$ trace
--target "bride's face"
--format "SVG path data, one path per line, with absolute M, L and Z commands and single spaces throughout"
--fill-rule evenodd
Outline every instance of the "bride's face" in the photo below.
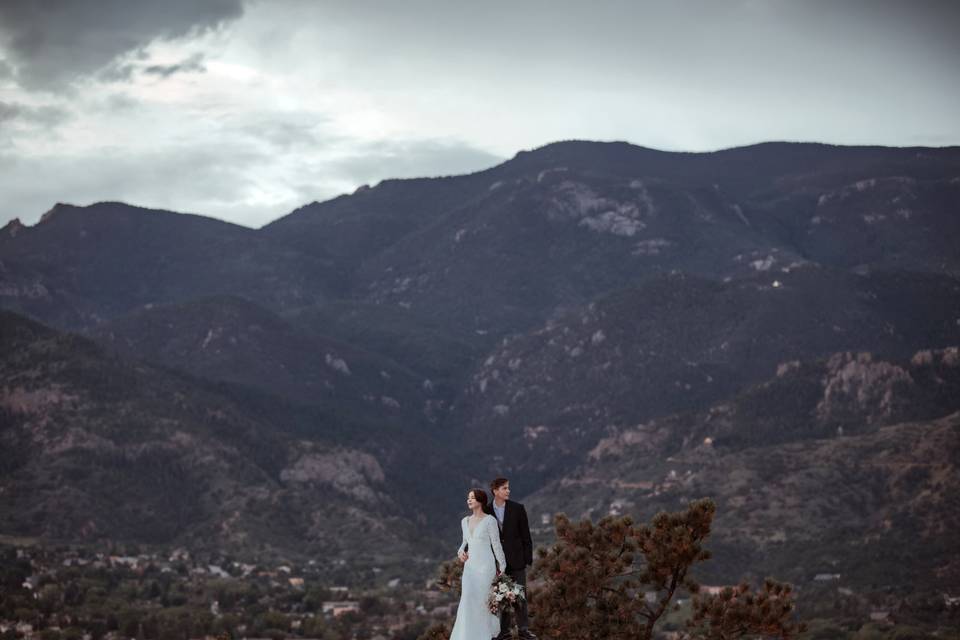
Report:
M 477 504 L 475 499 L 473 491 L 468 492 L 467 499 L 467 506 L 469 510 L 474 510 Z

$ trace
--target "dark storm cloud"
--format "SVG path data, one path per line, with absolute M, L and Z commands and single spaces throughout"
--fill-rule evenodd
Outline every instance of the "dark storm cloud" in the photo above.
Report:
M 241 17 L 243 11 L 242 0 L 166 0 L 162 2 L 135 2 L 128 0 L 49 0 L 43 3 L 32 0 L 3 0 L 0 4 L 0 39 L 12 64 L 16 67 L 19 85 L 31 90 L 61 90 L 79 77 L 92 75 L 107 67 L 119 56 L 140 50 L 155 39 L 171 39 L 204 32 Z
M 170 65 L 151 65 L 144 68 L 143 72 L 148 75 L 154 75 L 163 78 L 167 78 L 177 73 L 192 72 L 197 72 L 201 73 L 206 72 L 206 68 L 203 62 L 204 57 L 202 53 L 197 53 L 178 63 Z

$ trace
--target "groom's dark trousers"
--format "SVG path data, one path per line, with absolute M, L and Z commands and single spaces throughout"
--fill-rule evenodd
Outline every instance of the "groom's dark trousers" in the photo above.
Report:
M 533 563 L 532 540 L 526 511 L 522 504 L 508 500 L 505 504 L 503 520 L 499 521 L 501 542 L 506 560 L 505 572 L 517 583 L 526 587 L 526 568 Z M 526 601 L 520 601 L 515 608 L 516 625 L 522 639 L 529 634 L 528 610 Z M 499 638 L 511 638 L 510 613 L 504 612 L 501 616 L 501 632 Z

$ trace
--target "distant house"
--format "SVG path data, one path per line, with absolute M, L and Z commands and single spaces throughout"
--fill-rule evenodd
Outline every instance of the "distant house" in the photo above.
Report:
M 217 577 L 222 578 L 229 578 L 231 575 L 218 565 L 208 565 L 208 569 L 209 573 Z
M 822 582 L 836 581 L 840 580 L 841 574 L 829 573 L 821 573 L 816 575 L 814 578 L 815 581 Z
M 700 592 L 705 594 L 714 595 L 719 595 L 724 589 L 733 587 L 714 585 L 700 585 Z
M 304 589 L 304 579 L 301 577 L 292 577 L 287 580 L 291 586 L 298 589 Z
M 118 565 L 125 566 L 132 568 L 136 568 L 139 564 L 140 558 L 133 556 L 110 556 L 109 558 L 111 565 L 116 566 Z
M 323 613 L 333 615 L 334 617 L 338 617 L 347 613 L 359 611 L 359 602 L 355 601 L 327 601 L 322 603 L 322 609 Z
M 960 596 L 952 596 L 948 594 L 944 593 L 943 595 L 945 604 L 947 607 L 951 608 L 960 606 Z
M 168 559 L 170 562 L 185 561 L 189 561 L 190 557 L 190 552 L 183 548 L 177 548 L 172 551 Z

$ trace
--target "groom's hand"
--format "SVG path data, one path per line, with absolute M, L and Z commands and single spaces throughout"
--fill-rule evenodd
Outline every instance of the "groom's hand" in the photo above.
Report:
M 469 558 L 469 554 L 463 551 L 458 552 L 458 557 L 461 563 L 465 563 L 468 559 Z

